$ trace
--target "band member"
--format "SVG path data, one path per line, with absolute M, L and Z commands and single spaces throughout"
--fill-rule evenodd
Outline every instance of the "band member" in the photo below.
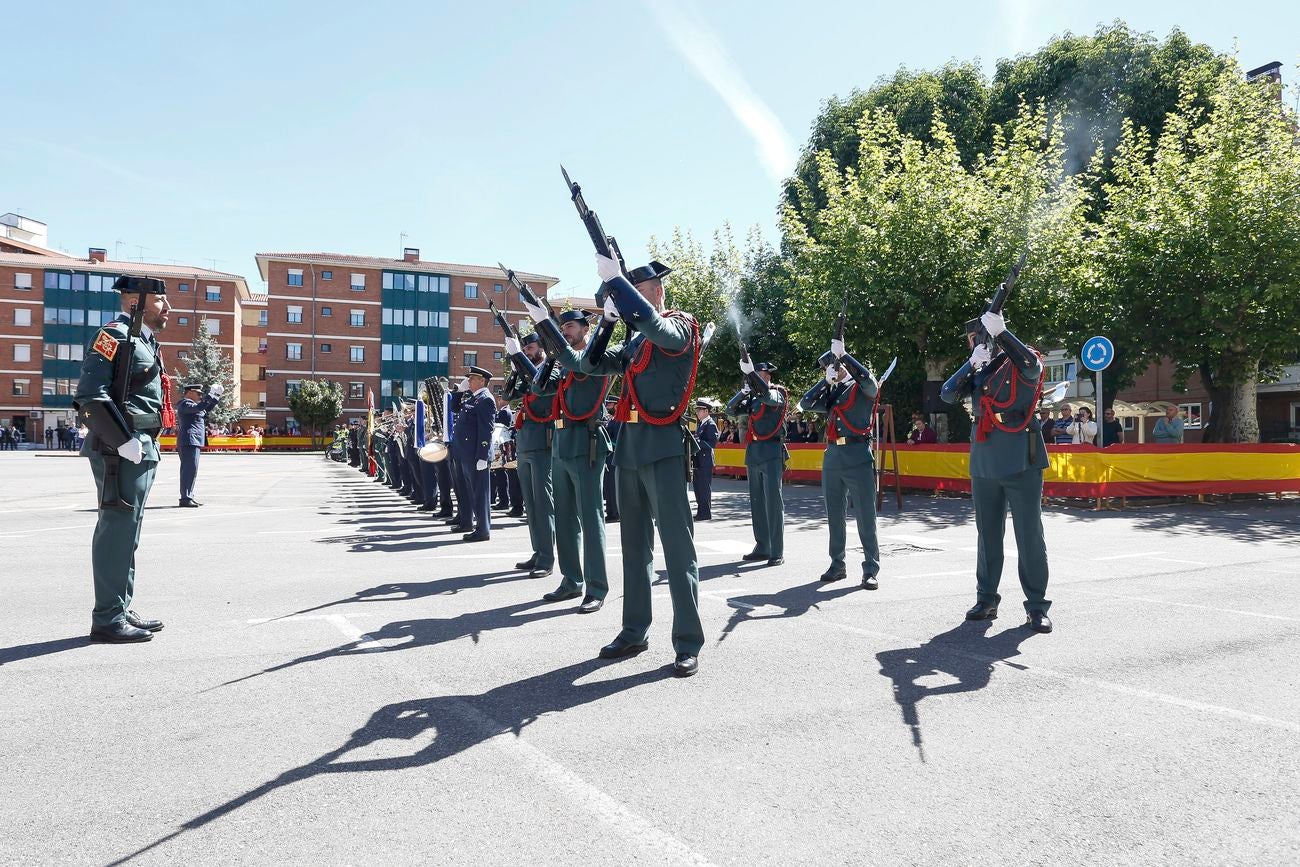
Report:
M 693 483 L 696 505 L 695 521 L 711 521 L 711 493 L 714 468 L 715 464 L 714 453 L 719 437 L 717 425 L 711 414 L 713 407 L 712 401 L 707 398 L 700 398 L 695 405 L 696 418 L 695 435 L 700 448 L 695 457 L 695 469 Z
M 176 433 L 177 447 L 180 459 L 180 507 L 197 507 L 202 505 L 193 499 L 193 491 L 197 475 L 200 452 L 207 443 L 206 413 L 215 407 L 224 391 L 222 383 L 214 383 L 207 390 L 207 395 L 203 396 L 204 388 L 202 383 L 185 384 L 183 398 L 178 407 L 178 425 Z
M 466 369 L 470 394 L 463 398 L 457 422 L 453 448 L 457 451 L 457 469 L 461 476 L 461 484 L 468 493 L 472 526 L 462 539 L 468 542 L 488 541 L 490 537 L 490 493 L 489 458 L 496 406 L 495 399 L 488 387 L 493 374 L 484 368 L 473 366 Z
M 846 517 L 847 499 L 851 496 L 856 512 L 858 536 L 863 550 L 861 586 L 869 590 L 877 589 L 880 558 L 876 521 L 876 473 L 871 443 L 878 387 L 870 371 L 845 352 L 841 341 L 833 340 L 831 352 L 835 359 L 826 369 L 824 375 L 800 400 L 799 410 L 827 415 L 826 444 L 823 458 L 822 481 L 829 534 L 830 567 L 820 576 L 822 581 L 836 581 L 846 577 Z
M 551 366 L 542 384 L 535 384 L 525 377 L 512 373 L 504 391 L 508 399 L 521 401 L 515 423 L 517 428 L 516 451 L 526 519 L 533 555 L 525 561 L 516 564 L 516 568 L 530 571 L 530 577 L 538 578 L 550 575 L 554 568 L 555 524 L 551 458 L 554 419 L 556 414 L 555 399 L 561 373 L 557 366 Z M 507 340 L 506 353 L 513 357 L 515 351 L 520 352 L 535 369 L 545 365 L 545 356 L 537 334 L 532 333 L 521 338 L 517 349 Z
M 606 459 L 606 470 L 603 485 L 603 496 L 605 507 L 605 519 L 607 523 L 617 523 L 620 519 L 617 500 L 616 481 L 616 475 L 613 459 L 613 451 Z M 611 394 L 606 397 L 606 414 L 608 418 L 606 425 L 606 430 L 612 446 L 616 446 L 619 434 L 623 425 L 616 417 L 617 404 L 619 399 L 617 395 Z
M 727 405 L 726 414 L 738 420 L 742 417 L 747 419 L 745 438 L 746 447 L 745 460 L 750 499 L 752 529 L 755 540 L 755 549 L 741 558 L 746 561 L 766 560 L 769 567 L 783 563 L 783 522 L 782 478 L 785 462 L 784 436 L 788 397 L 783 386 L 771 384 L 777 366 L 764 362 L 756 365 L 742 356 L 740 368 L 747 381 Z
M 160 458 L 158 436 L 162 427 L 174 427 L 169 378 L 165 375 L 157 335 L 167 326 L 170 308 L 162 279 L 120 277 L 113 286 L 119 292 L 122 314 L 99 329 L 85 354 L 75 396 L 79 422 L 90 430 L 80 453 L 89 459 L 99 497 L 98 517 L 92 541 L 92 564 L 95 598 L 90 635 L 92 641 L 118 643 L 149 641 L 163 626 L 162 621 L 143 618 L 132 610 L 135 576 L 135 557 L 146 503 Z M 140 315 L 138 336 L 131 335 L 132 313 Z
M 662 277 L 670 270 L 656 261 L 624 275 L 617 260 L 597 255 L 597 269 L 601 280 L 602 318 L 581 359 L 581 373 L 625 376 L 617 416 L 624 424 L 614 453 L 624 576 L 623 629 L 615 639 L 599 651 L 602 658 L 623 658 L 647 650 L 652 614 L 653 547 L 656 523 L 665 555 L 673 612 L 674 675 L 684 677 L 696 674 L 704 636 L 698 610 L 698 569 L 691 510 L 686 488 L 692 439 L 682 423 L 696 376 L 701 346 L 700 327 L 694 317 L 682 311 L 664 310 Z M 621 318 L 635 334 L 621 347 L 609 348 L 612 329 Z M 535 312 L 544 319 L 544 308 Z
M 978 541 L 977 556 L 977 602 L 966 614 L 968 620 L 996 619 L 1000 597 L 998 590 L 1004 560 L 1003 549 L 1006 513 L 1010 507 L 1018 554 L 1018 573 L 1025 599 L 1028 625 L 1037 632 L 1050 632 L 1053 626 L 1047 615 L 1051 602 L 1045 598 L 1048 579 L 1048 567 L 1041 511 L 1043 476 L 1048 460 L 1040 423 L 1033 415 L 1041 389 L 1044 368 L 1039 354 L 1008 331 L 1002 314 L 986 311 L 977 322 L 991 339 L 993 348 L 977 339 L 975 322 L 968 323 L 968 338 L 972 351 L 970 359 L 943 385 L 941 395 L 947 403 L 955 403 L 970 395 L 976 424 L 972 438 L 969 462 Z
M 605 529 L 603 517 L 603 478 L 606 471 L 606 457 L 614 450 L 605 429 L 604 403 L 611 377 L 577 372 L 588 343 L 589 324 L 584 310 L 567 310 L 559 314 L 559 329 L 568 351 L 558 357 L 566 372 L 559 383 L 556 399 L 557 412 L 552 459 L 556 517 L 556 542 L 562 579 L 558 588 L 543 597 L 548 601 L 562 601 L 584 596 L 577 611 L 590 614 L 600 609 L 609 590 L 605 564 Z M 538 327 L 553 328 L 555 323 L 547 318 Z

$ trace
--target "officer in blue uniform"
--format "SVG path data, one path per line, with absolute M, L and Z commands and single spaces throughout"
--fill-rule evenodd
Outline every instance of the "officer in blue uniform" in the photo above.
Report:
M 605 519 L 607 523 L 616 523 L 620 521 L 616 488 L 616 474 L 613 459 L 613 451 L 606 459 L 606 470 L 603 483 L 603 495 L 605 506 Z M 612 446 L 616 446 L 623 424 L 615 416 L 619 397 L 611 393 L 606 400 L 606 412 L 609 417 L 606 423 L 606 431 Z
M 493 374 L 484 368 L 473 366 L 467 369 L 468 393 L 462 398 L 456 424 L 452 448 L 456 456 L 456 469 L 461 478 L 461 486 L 468 496 L 468 512 L 465 517 L 473 522 L 463 539 L 471 543 L 490 540 L 490 484 L 489 465 L 490 447 L 495 415 L 497 411 L 495 398 L 488 387 Z
M 711 492 L 715 459 L 714 451 L 719 439 L 717 424 L 712 417 L 713 403 L 708 397 L 696 400 L 695 408 L 696 412 L 695 435 L 700 448 L 695 457 L 693 484 L 696 503 L 695 521 L 711 521 Z
M 1051 602 L 1045 598 L 1048 579 L 1048 567 L 1041 511 L 1043 472 L 1049 464 L 1041 426 L 1034 414 L 1040 393 L 1044 368 L 1039 354 L 1008 331 L 1001 313 L 987 312 L 967 325 L 972 352 L 969 360 L 941 387 L 944 401 L 955 404 L 969 395 L 976 424 L 972 438 L 969 464 L 978 540 L 977 555 L 977 602 L 965 615 L 972 620 L 996 619 L 1000 597 L 998 590 L 1004 559 L 1003 548 L 1006 514 L 1010 507 L 1018 554 L 1018 568 L 1028 625 L 1037 632 L 1051 632 L 1052 624 L 1047 615 Z M 992 347 L 976 338 L 978 325 L 991 339 Z
M 203 383 L 191 383 L 184 386 L 184 396 L 178 407 L 178 424 L 176 439 L 180 460 L 180 507 L 197 507 L 202 504 L 194 500 L 193 493 L 201 450 L 207 445 L 206 412 L 215 407 L 224 391 L 222 383 L 214 383 L 207 390 L 207 396 L 203 396 L 204 387 Z

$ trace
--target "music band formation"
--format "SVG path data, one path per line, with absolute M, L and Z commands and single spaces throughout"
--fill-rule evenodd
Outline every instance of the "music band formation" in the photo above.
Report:
M 455 385 L 431 376 L 420 393 L 347 434 L 347 460 L 402 492 L 472 542 L 490 540 L 493 493 L 526 519 L 532 555 L 516 567 L 539 579 L 559 571 L 559 584 L 542 598 L 551 603 L 578 600 L 577 613 L 597 613 L 611 590 L 606 565 L 606 521 L 619 523 L 623 601 L 621 630 L 598 654 L 608 660 L 636 655 L 648 648 L 656 529 L 663 549 L 672 606 L 673 672 L 683 677 L 695 674 L 705 638 L 699 614 L 694 521 L 711 519 L 715 402 L 694 396 L 695 378 L 714 329 L 688 312 L 665 308 L 664 279 L 671 271 L 659 262 L 628 269 L 618 248 L 565 172 L 572 199 L 596 249 L 598 310 L 556 310 L 502 265 L 535 330 L 521 336 L 492 305 L 510 370 L 498 401 L 491 370 L 470 366 Z M 160 279 L 120 277 L 123 315 L 101 329 L 86 355 L 75 401 L 90 434 L 84 446 L 101 499 L 93 546 L 95 597 L 91 639 L 112 642 L 146 641 L 163 626 L 133 612 L 134 562 L 143 511 L 159 459 L 158 432 L 175 425 L 156 335 L 167 323 L 166 287 Z M 975 420 L 969 463 L 977 532 L 976 603 L 965 615 L 974 620 L 997 618 L 1006 513 L 1011 511 L 1028 626 L 1049 633 L 1046 553 L 1040 508 L 1047 449 L 1035 414 L 1044 372 L 1040 356 L 1008 330 L 1001 309 L 1024 261 L 1023 256 L 980 317 L 965 324 L 971 356 L 942 387 L 942 398 L 952 404 L 969 399 Z M 872 450 L 881 388 L 893 365 L 880 379 L 846 348 L 843 311 L 828 349 L 816 362 L 823 374 L 795 406 L 827 417 L 822 476 L 830 562 L 820 579 L 829 582 L 848 578 L 846 521 L 851 497 L 862 551 L 861 587 L 877 590 L 882 566 L 876 526 L 876 461 Z M 776 566 L 785 562 L 782 478 L 788 457 L 783 438 L 791 399 L 772 364 L 752 361 L 742 342 L 739 390 L 726 405 L 725 413 L 743 423 L 754 549 L 742 559 Z M 221 391 L 187 385 L 182 414 L 192 417 L 213 405 Z M 198 454 L 183 455 L 182 504 L 191 499 Z M 622 343 L 612 340 L 621 323 Z

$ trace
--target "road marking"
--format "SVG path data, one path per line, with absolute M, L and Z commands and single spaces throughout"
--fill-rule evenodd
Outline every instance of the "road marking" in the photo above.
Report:
M 695 539 L 696 548 L 704 548 L 718 553 L 729 554 L 741 554 L 748 553 L 752 548 L 751 544 L 731 539 L 711 540 L 706 540 Z
M 1113 555 L 1105 557 L 1094 558 L 1094 562 L 1101 562 L 1135 558 L 1156 557 L 1165 553 L 1162 551 L 1152 551 L 1150 552 L 1141 552 Z
M 336 627 L 348 640 L 357 644 L 353 649 L 361 651 L 382 650 L 386 649 L 370 635 L 363 632 L 349 621 L 349 616 L 341 613 L 332 613 L 313 615 L 291 615 L 287 617 L 275 618 L 250 618 L 246 622 L 253 625 L 271 622 L 312 621 L 325 621 Z
M 1290 622 L 1300 623 L 1300 617 L 1295 617 L 1258 612 L 1166 600 L 1149 597 L 1133 596 L 1080 589 L 1076 589 L 1067 583 L 1064 585 L 1067 591 L 1096 597 L 1151 603 L 1202 610 L 1217 613 L 1229 614 Z

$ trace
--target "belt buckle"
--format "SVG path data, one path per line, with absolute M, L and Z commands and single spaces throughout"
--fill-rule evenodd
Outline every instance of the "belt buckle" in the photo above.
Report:
M 629 411 L 628 422 L 634 424 L 639 422 L 639 415 L 637 410 L 634 409 Z
M 836 445 L 843 446 L 847 444 L 847 438 L 842 436 L 836 439 Z
M 563 418 L 557 418 L 555 421 L 555 427 L 558 429 L 562 429 L 566 426 Z
M 1001 412 L 994 412 L 994 418 L 1000 423 L 1005 423 L 1004 414 Z

